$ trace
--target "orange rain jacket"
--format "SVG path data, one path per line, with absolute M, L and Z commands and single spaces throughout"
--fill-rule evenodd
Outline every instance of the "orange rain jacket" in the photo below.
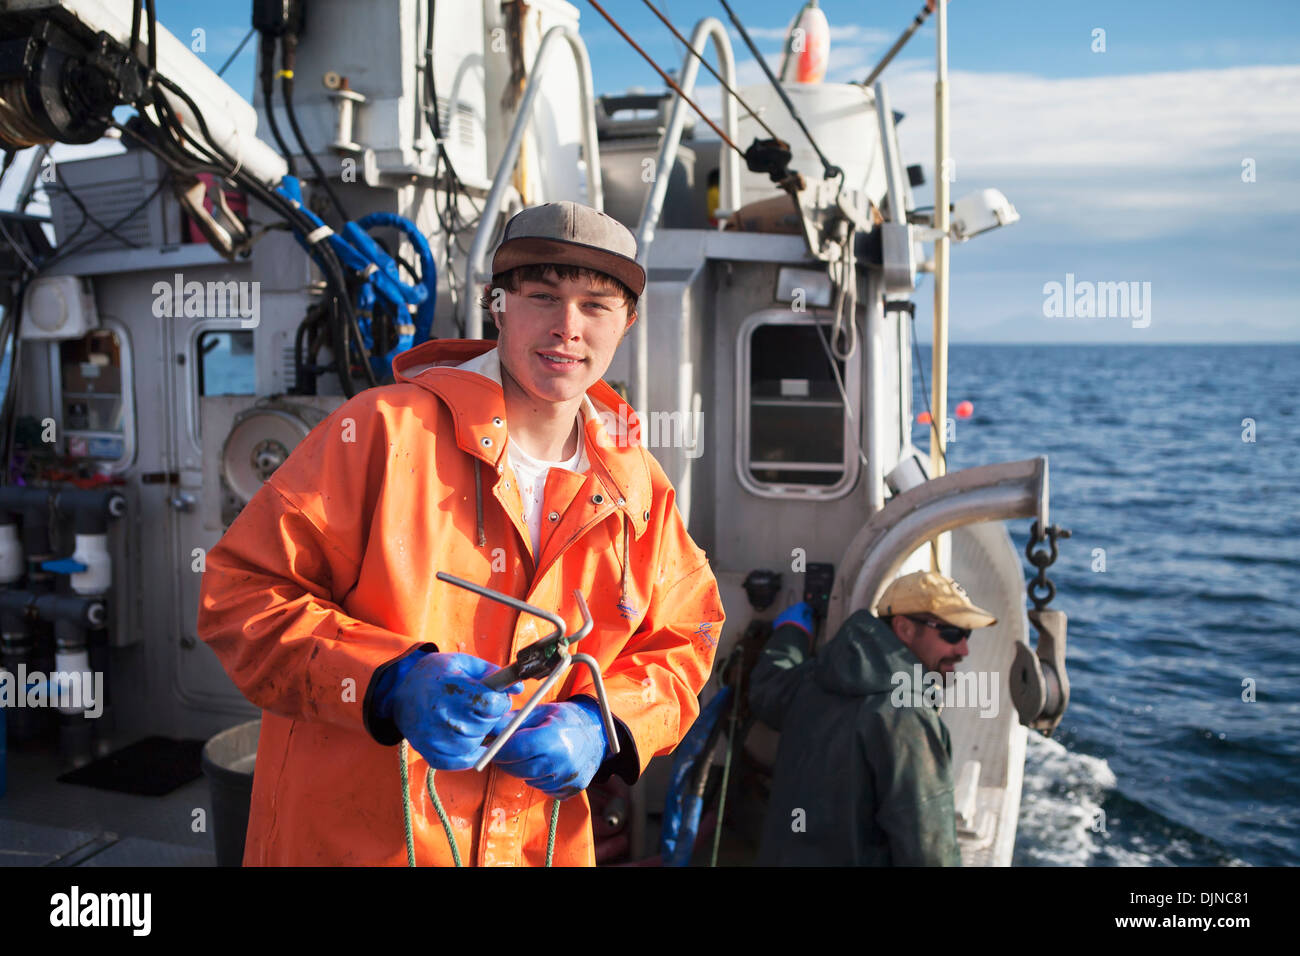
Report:
M 601 765 L 597 782 L 617 773 L 631 784 L 653 756 L 671 752 L 698 715 L 697 695 L 708 678 L 724 619 L 714 576 L 674 505 L 674 491 L 656 461 L 635 440 L 635 415 L 627 432 L 605 427 L 625 404 L 603 380 L 587 392 L 599 414 L 583 420 L 590 470 L 582 476 L 553 469 L 545 486 L 540 556 L 533 556 L 517 483 L 506 460 L 507 426 L 501 386 L 489 376 L 453 366 L 492 348 L 483 341 L 443 340 L 416 346 L 395 361 L 395 384 L 363 390 L 315 427 L 253 497 L 206 558 L 197 628 L 245 697 L 263 709 L 244 865 L 406 864 L 396 727 L 371 713 L 371 690 L 384 667 L 420 646 L 471 654 L 503 667 L 552 628 L 545 622 L 434 579 L 441 569 L 555 611 L 575 629 L 581 620 L 572 591 L 582 589 L 594 621 L 594 631 L 576 647 L 599 661 L 624 752 Z M 544 861 L 552 800 L 492 764 L 485 771 L 437 772 L 436 784 L 467 865 L 541 865 Z M 410 748 L 410 775 L 417 865 L 451 865 L 450 849 L 424 786 L 426 762 Z M 595 865 L 590 809 L 585 792 L 562 802 L 554 858 L 555 865 Z M 596 695 L 587 668 L 574 667 L 552 699 Z

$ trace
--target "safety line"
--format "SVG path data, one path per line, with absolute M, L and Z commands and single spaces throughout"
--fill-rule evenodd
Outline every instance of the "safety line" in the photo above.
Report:
M 792 117 L 812 146 L 822 164 L 825 178 L 829 180 L 837 176 L 843 177 L 843 171 L 828 160 L 818 145 L 783 88 L 754 44 L 743 24 L 735 14 L 727 0 L 719 0 L 753 56 L 757 61 L 773 87 L 787 108 Z
M 642 49 L 604 9 L 596 0 L 588 0 L 591 4 L 630 45 L 654 68 L 668 85 L 691 106 L 702 119 L 717 133 L 724 143 L 743 156 L 744 152 L 705 113 L 655 61 Z
M 685 45 L 689 53 L 697 59 L 719 82 L 727 93 L 731 95 L 742 109 L 754 119 L 772 139 L 781 139 L 763 120 L 759 114 L 743 100 L 718 72 L 683 36 L 663 13 L 658 10 L 649 0 L 643 0 L 644 4 L 664 23 L 677 39 Z

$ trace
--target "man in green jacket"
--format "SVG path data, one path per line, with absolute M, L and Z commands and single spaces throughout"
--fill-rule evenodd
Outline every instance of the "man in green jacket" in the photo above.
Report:
M 996 623 L 994 616 L 973 604 L 960 584 L 933 572 L 917 572 L 894 580 L 877 603 L 878 618 L 864 609 L 853 613 L 815 657 L 811 655 L 813 612 L 805 602 L 783 611 L 750 680 L 749 702 L 754 715 L 782 734 L 758 859 L 759 865 L 961 865 L 956 832 L 950 738 L 928 693 L 899 694 L 896 689 L 913 679 L 917 661 L 930 673 L 949 674 L 967 654 L 970 630 Z

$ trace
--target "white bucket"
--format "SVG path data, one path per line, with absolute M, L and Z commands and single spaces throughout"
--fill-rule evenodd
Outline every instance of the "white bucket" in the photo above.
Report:
M 844 170 L 846 188 L 858 190 L 879 206 L 885 194 L 887 186 L 873 92 L 853 84 L 811 84 L 785 83 L 783 88 L 829 161 Z M 810 185 L 823 179 L 823 167 L 814 150 L 771 85 L 767 83 L 741 89 L 741 96 L 776 134 L 791 145 L 793 156 L 790 166 L 801 174 Z M 741 166 L 741 197 L 744 204 L 778 195 L 782 192 L 767 175 L 749 172 Z M 737 144 L 745 150 L 754 139 L 768 138 L 767 132 L 750 116 L 742 111 Z

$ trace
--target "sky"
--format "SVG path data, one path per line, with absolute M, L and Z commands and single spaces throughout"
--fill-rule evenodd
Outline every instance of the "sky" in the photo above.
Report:
M 1122 342 L 1127 343 L 1300 341 L 1300 0 L 1266 0 L 1248 5 L 1209 0 L 1065 3 L 955 0 L 949 6 L 950 140 L 956 171 L 952 199 L 991 186 L 1003 191 L 1022 217 L 1015 224 L 952 246 L 950 317 L 952 342 Z M 828 82 L 860 81 L 918 11 L 922 0 L 821 0 L 832 30 Z M 898 128 L 906 164 L 921 163 L 928 183 L 934 181 L 934 17 L 883 74 L 894 109 L 907 115 Z M 663 89 L 663 83 L 587 2 L 580 2 L 581 30 L 589 51 L 597 93 Z M 187 0 L 157 0 L 158 17 L 177 37 L 188 38 L 196 27 L 206 30 L 205 62 L 219 68 L 248 30 L 248 6 Z M 1046 316 L 1048 283 L 1131 283 L 1148 312 L 1144 318 Z M 641 1 L 611 0 L 603 5 L 666 70 L 680 68 L 683 50 Z M 738 0 L 732 3 L 770 63 L 778 61 L 785 29 L 803 4 L 798 0 Z M 657 5 L 686 35 L 701 16 L 727 17 L 720 3 L 659 0 Z M 933 302 L 932 280 L 922 276 L 915 294 L 917 331 L 928 341 Z M 253 42 L 225 73 L 234 88 L 250 95 L 253 87 Z M 740 83 L 761 83 L 761 71 L 732 29 Z M 703 74 L 698 99 L 716 108 L 720 95 Z M 918 206 L 933 202 L 928 184 L 916 191 Z

